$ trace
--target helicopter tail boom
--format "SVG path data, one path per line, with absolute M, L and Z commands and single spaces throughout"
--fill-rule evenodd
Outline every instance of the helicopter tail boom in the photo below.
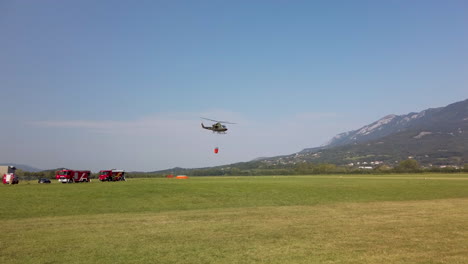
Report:
M 201 123 L 202 128 L 206 129 L 211 130 L 211 127 L 207 127 L 202 124 L 204 123 Z

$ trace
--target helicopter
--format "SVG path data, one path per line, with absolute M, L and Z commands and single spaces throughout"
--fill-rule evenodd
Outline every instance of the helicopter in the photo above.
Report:
M 201 123 L 202 128 L 213 131 L 213 133 L 225 134 L 228 129 L 224 124 L 237 124 L 225 121 L 219 121 L 211 119 L 200 117 L 203 119 L 215 122 L 217 122 L 211 126 L 205 126 L 203 125 L 205 124 Z

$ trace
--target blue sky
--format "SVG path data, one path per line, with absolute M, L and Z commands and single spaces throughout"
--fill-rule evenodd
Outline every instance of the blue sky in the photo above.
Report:
M 468 99 L 468 1 L 151 1 L 4 1 L 0 3 L 0 90 L 3 100 L 0 121 L 9 127 L 2 126 L 0 161 L 26 164 L 44 169 L 60 167 L 97 170 L 109 168 L 149 171 L 176 167 L 204 167 L 250 160 L 257 157 L 290 154 L 308 147 L 319 146 L 338 133 L 356 129 L 389 114 L 405 114 Z M 201 116 L 234 122 L 227 135 L 215 135 L 200 128 Z M 217 156 L 212 151 L 216 145 L 221 149 Z

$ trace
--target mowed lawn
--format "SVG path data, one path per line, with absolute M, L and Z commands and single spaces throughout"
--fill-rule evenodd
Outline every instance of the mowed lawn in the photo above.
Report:
M 34 182 L 21 182 L 16 186 L 0 185 L 0 263 L 468 263 L 468 174 L 416 174 L 403 175 L 337 176 L 193 177 L 187 180 L 169 179 L 130 179 L 126 182 L 97 182 L 74 184 L 62 184 L 55 182 L 48 185 L 41 185 Z

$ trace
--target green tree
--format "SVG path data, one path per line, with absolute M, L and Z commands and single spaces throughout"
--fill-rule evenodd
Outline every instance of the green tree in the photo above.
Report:
M 375 171 L 380 172 L 389 172 L 391 169 L 391 167 L 387 165 L 383 164 L 375 168 Z
M 395 169 L 396 171 L 401 172 L 418 172 L 420 169 L 420 165 L 416 160 L 412 159 L 406 159 L 408 160 L 401 161 Z
M 324 163 L 322 164 L 320 164 L 314 168 L 314 173 L 319 174 L 333 173 L 336 172 L 336 165 L 332 164 Z

